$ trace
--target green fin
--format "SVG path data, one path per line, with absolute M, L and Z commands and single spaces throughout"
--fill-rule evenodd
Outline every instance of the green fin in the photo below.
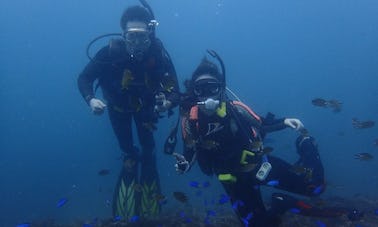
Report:
M 136 172 L 128 172 L 123 168 L 119 177 L 118 182 L 115 189 L 113 199 L 113 215 L 122 217 L 122 219 L 129 219 L 134 216 L 139 214 L 137 212 L 136 203 L 137 191 L 138 185 L 136 181 Z

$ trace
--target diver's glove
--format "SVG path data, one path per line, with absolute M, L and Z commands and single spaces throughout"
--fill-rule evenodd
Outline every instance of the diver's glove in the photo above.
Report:
M 91 98 L 93 99 L 90 99 L 89 104 L 92 110 L 92 111 L 95 115 L 99 115 L 103 114 L 104 111 L 106 107 L 106 103 L 105 105 L 101 100 L 95 98 Z
M 176 158 L 176 162 L 175 167 L 177 173 L 182 174 L 188 172 L 189 168 L 190 170 L 190 165 L 188 161 L 187 161 L 183 155 L 176 153 L 171 154 Z
M 165 94 L 161 92 L 155 96 L 155 108 L 154 106 L 155 111 L 160 112 L 164 112 L 168 110 L 171 106 L 172 105 L 171 101 L 167 100 Z
M 299 119 L 291 118 L 286 118 L 284 121 L 284 123 L 285 125 L 294 129 L 297 131 L 301 132 L 305 129 L 303 124 Z

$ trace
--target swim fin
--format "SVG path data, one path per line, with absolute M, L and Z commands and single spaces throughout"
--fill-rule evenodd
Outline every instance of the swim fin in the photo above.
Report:
M 161 209 L 161 205 L 159 199 L 161 197 L 161 193 L 160 182 L 156 164 L 156 159 L 154 154 L 150 153 L 144 156 L 141 161 L 141 174 L 140 179 L 141 189 L 141 195 L 139 207 L 139 212 L 142 217 L 152 217 L 156 216 L 160 213 Z
M 126 156 L 117 182 L 113 197 L 113 216 L 118 216 L 124 219 L 129 219 L 134 216 L 139 214 L 136 207 L 137 201 L 137 194 L 140 189 L 138 182 L 138 162 L 135 157 L 130 156 Z

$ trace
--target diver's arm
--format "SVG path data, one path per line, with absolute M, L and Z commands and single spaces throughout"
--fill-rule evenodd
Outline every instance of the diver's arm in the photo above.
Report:
M 176 165 L 176 171 L 180 173 L 183 173 L 189 171 L 191 167 L 194 163 L 196 161 L 197 147 L 197 141 L 191 136 L 196 134 L 196 133 L 190 131 L 189 122 L 187 118 L 184 118 L 182 123 L 183 127 L 182 129 L 183 148 L 184 151 L 182 155 L 180 154 L 175 154 L 176 160 L 177 160 Z M 181 165 L 181 168 L 177 168 Z
M 107 66 L 103 63 L 99 63 L 105 61 L 105 56 L 107 55 L 108 51 L 107 47 L 105 47 L 99 51 L 96 55 L 93 60 L 88 63 L 84 69 L 80 74 L 77 80 L 78 87 L 81 94 L 85 101 L 89 104 L 90 100 L 93 98 L 95 98 L 95 94 L 93 85 L 95 80 L 99 78 L 102 73 L 104 72 L 104 68 L 102 68 Z
M 165 48 L 164 47 L 160 40 L 156 41 L 160 43 L 161 49 L 162 65 L 163 69 L 161 70 L 164 72 L 162 84 L 162 92 L 165 94 L 166 98 L 171 104 L 170 108 L 174 108 L 175 107 L 179 104 L 180 97 L 179 90 L 179 86 L 176 71 L 169 54 Z
M 281 130 L 284 129 L 288 127 L 284 122 L 285 118 L 276 119 L 273 121 L 266 121 L 265 118 L 262 118 L 262 130 L 266 133 L 268 133 Z

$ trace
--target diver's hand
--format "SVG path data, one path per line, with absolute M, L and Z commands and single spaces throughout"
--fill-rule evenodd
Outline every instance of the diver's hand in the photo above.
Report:
M 165 94 L 161 92 L 155 96 L 155 104 L 156 102 L 155 108 L 154 106 L 155 111 L 160 112 L 164 112 L 168 110 L 171 107 L 172 103 L 168 100 L 166 98 Z
M 284 121 L 284 123 L 285 125 L 294 129 L 297 131 L 302 132 L 300 131 L 304 130 L 304 126 L 302 122 L 298 119 L 292 118 L 286 118 Z
M 105 110 L 106 106 L 101 100 L 94 98 L 92 98 L 89 102 L 89 104 L 93 113 L 96 115 L 100 115 L 103 114 L 104 110 Z
M 177 153 L 173 153 L 173 155 L 176 159 L 176 161 L 175 168 L 177 173 L 182 174 L 188 172 L 189 168 L 190 170 L 190 165 L 188 161 L 187 161 L 183 155 Z

